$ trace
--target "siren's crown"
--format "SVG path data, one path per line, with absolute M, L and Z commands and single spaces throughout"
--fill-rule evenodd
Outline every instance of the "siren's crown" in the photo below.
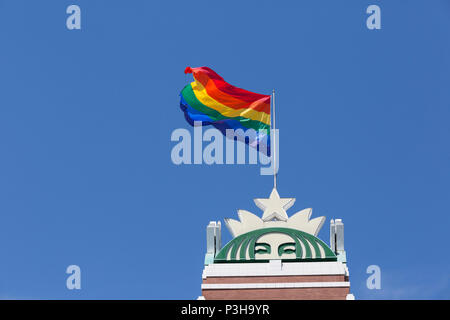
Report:
M 233 237 L 255 230 L 265 228 L 282 227 L 300 230 L 316 236 L 319 232 L 325 220 L 325 217 L 320 217 L 310 220 L 312 209 L 310 208 L 304 209 L 289 217 L 286 212 L 295 202 L 295 198 L 280 198 L 280 197 L 276 189 L 274 188 L 271 193 L 269 198 L 265 199 L 254 199 L 255 203 L 260 209 L 264 211 L 262 218 L 246 210 L 238 210 L 239 221 L 229 218 L 225 219 L 225 223 Z

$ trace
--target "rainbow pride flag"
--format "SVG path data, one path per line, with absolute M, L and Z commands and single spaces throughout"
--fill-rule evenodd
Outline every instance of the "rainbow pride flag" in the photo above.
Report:
M 218 129 L 226 136 L 226 129 L 241 129 L 245 132 L 249 129 L 254 129 L 256 134 L 254 137 L 248 137 L 241 140 L 267 155 L 270 155 L 270 95 L 264 95 L 251 92 L 231 85 L 210 68 L 206 67 L 191 68 L 187 67 L 184 74 L 192 73 L 195 81 L 186 85 L 180 94 L 180 106 L 184 113 L 186 120 L 193 126 L 195 122 L 202 122 L 202 125 L 212 125 Z

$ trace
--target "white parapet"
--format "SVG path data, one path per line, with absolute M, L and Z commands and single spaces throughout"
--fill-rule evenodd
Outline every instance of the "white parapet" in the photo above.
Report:
M 345 251 L 344 246 L 344 225 L 342 221 L 342 219 L 335 219 L 336 237 L 336 249 L 337 253 L 343 252 Z
M 335 254 L 337 255 L 339 263 L 340 262 L 346 263 L 346 254 L 344 244 L 344 225 L 342 221 L 342 219 L 337 219 L 333 220 L 333 218 L 330 222 L 330 247 Z
M 266 263 L 217 263 L 206 265 L 203 271 L 202 278 L 205 279 L 208 277 L 226 277 L 249 276 L 271 276 L 316 275 L 343 275 L 347 277 L 348 273 L 346 265 L 338 261 L 318 262 L 290 262 L 284 263 L 279 260 L 274 263 L 276 264 Z
M 330 247 L 333 252 L 336 252 L 336 243 L 335 245 L 336 235 L 335 237 L 336 232 L 335 228 L 335 224 L 333 219 L 331 219 L 330 222 Z
M 214 262 L 214 258 L 221 248 L 221 223 L 219 220 L 218 222 L 214 221 L 210 221 L 210 222 L 206 228 L 206 239 L 207 245 L 206 243 L 205 265 L 207 265 Z
M 216 223 L 215 221 L 211 221 L 208 225 L 206 229 L 206 233 L 207 243 L 206 249 L 207 253 L 214 254 L 215 252 L 215 237 Z
M 292 282 L 270 283 L 224 283 L 202 284 L 202 290 L 209 289 L 259 289 L 274 289 L 297 288 L 341 288 L 350 287 L 350 283 L 346 281 L 342 282 Z

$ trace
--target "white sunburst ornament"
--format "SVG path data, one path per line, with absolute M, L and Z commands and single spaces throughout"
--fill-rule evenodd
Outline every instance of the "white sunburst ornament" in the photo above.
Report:
M 324 216 L 310 220 L 312 212 L 311 208 L 304 209 L 288 217 L 286 210 L 293 206 L 296 198 L 280 198 L 280 197 L 275 187 L 271 193 L 269 198 L 260 198 L 254 199 L 255 203 L 260 209 L 264 211 L 262 218 L 246 210 L 238 210 L 239 221 L 229 218 L 224 219 L 227 227 L 234 238 L 245 233 L 259 229 L 266 228 L 271 228 L 278 227 L 296 229 L 317 236 L 325 220 Z

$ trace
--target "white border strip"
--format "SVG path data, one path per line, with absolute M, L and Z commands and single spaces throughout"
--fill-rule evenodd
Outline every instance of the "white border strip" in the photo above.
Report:
M 222 289 L 269 289 L 292 288 L 318 288 L 341 287 L 350 287 L 350 282 L 296 282 L 292 283 L 286 282 L 288 283 L 234 283 L 212 284 L 202 284 L 200 288 L 205 290 Z
M 302 275 L 348 275 L 348 273 L 346 265 L 340 262 L 282 262 L 280 266 L 278 263 L 276 269 L 274 262 L 277 260 L 272 260 L 268 263 L 215 263 L 208 265 L 203 269 L 202 278 L 205 279 L 209 277 L 224 277 L 247 276 L 279 276 Z

